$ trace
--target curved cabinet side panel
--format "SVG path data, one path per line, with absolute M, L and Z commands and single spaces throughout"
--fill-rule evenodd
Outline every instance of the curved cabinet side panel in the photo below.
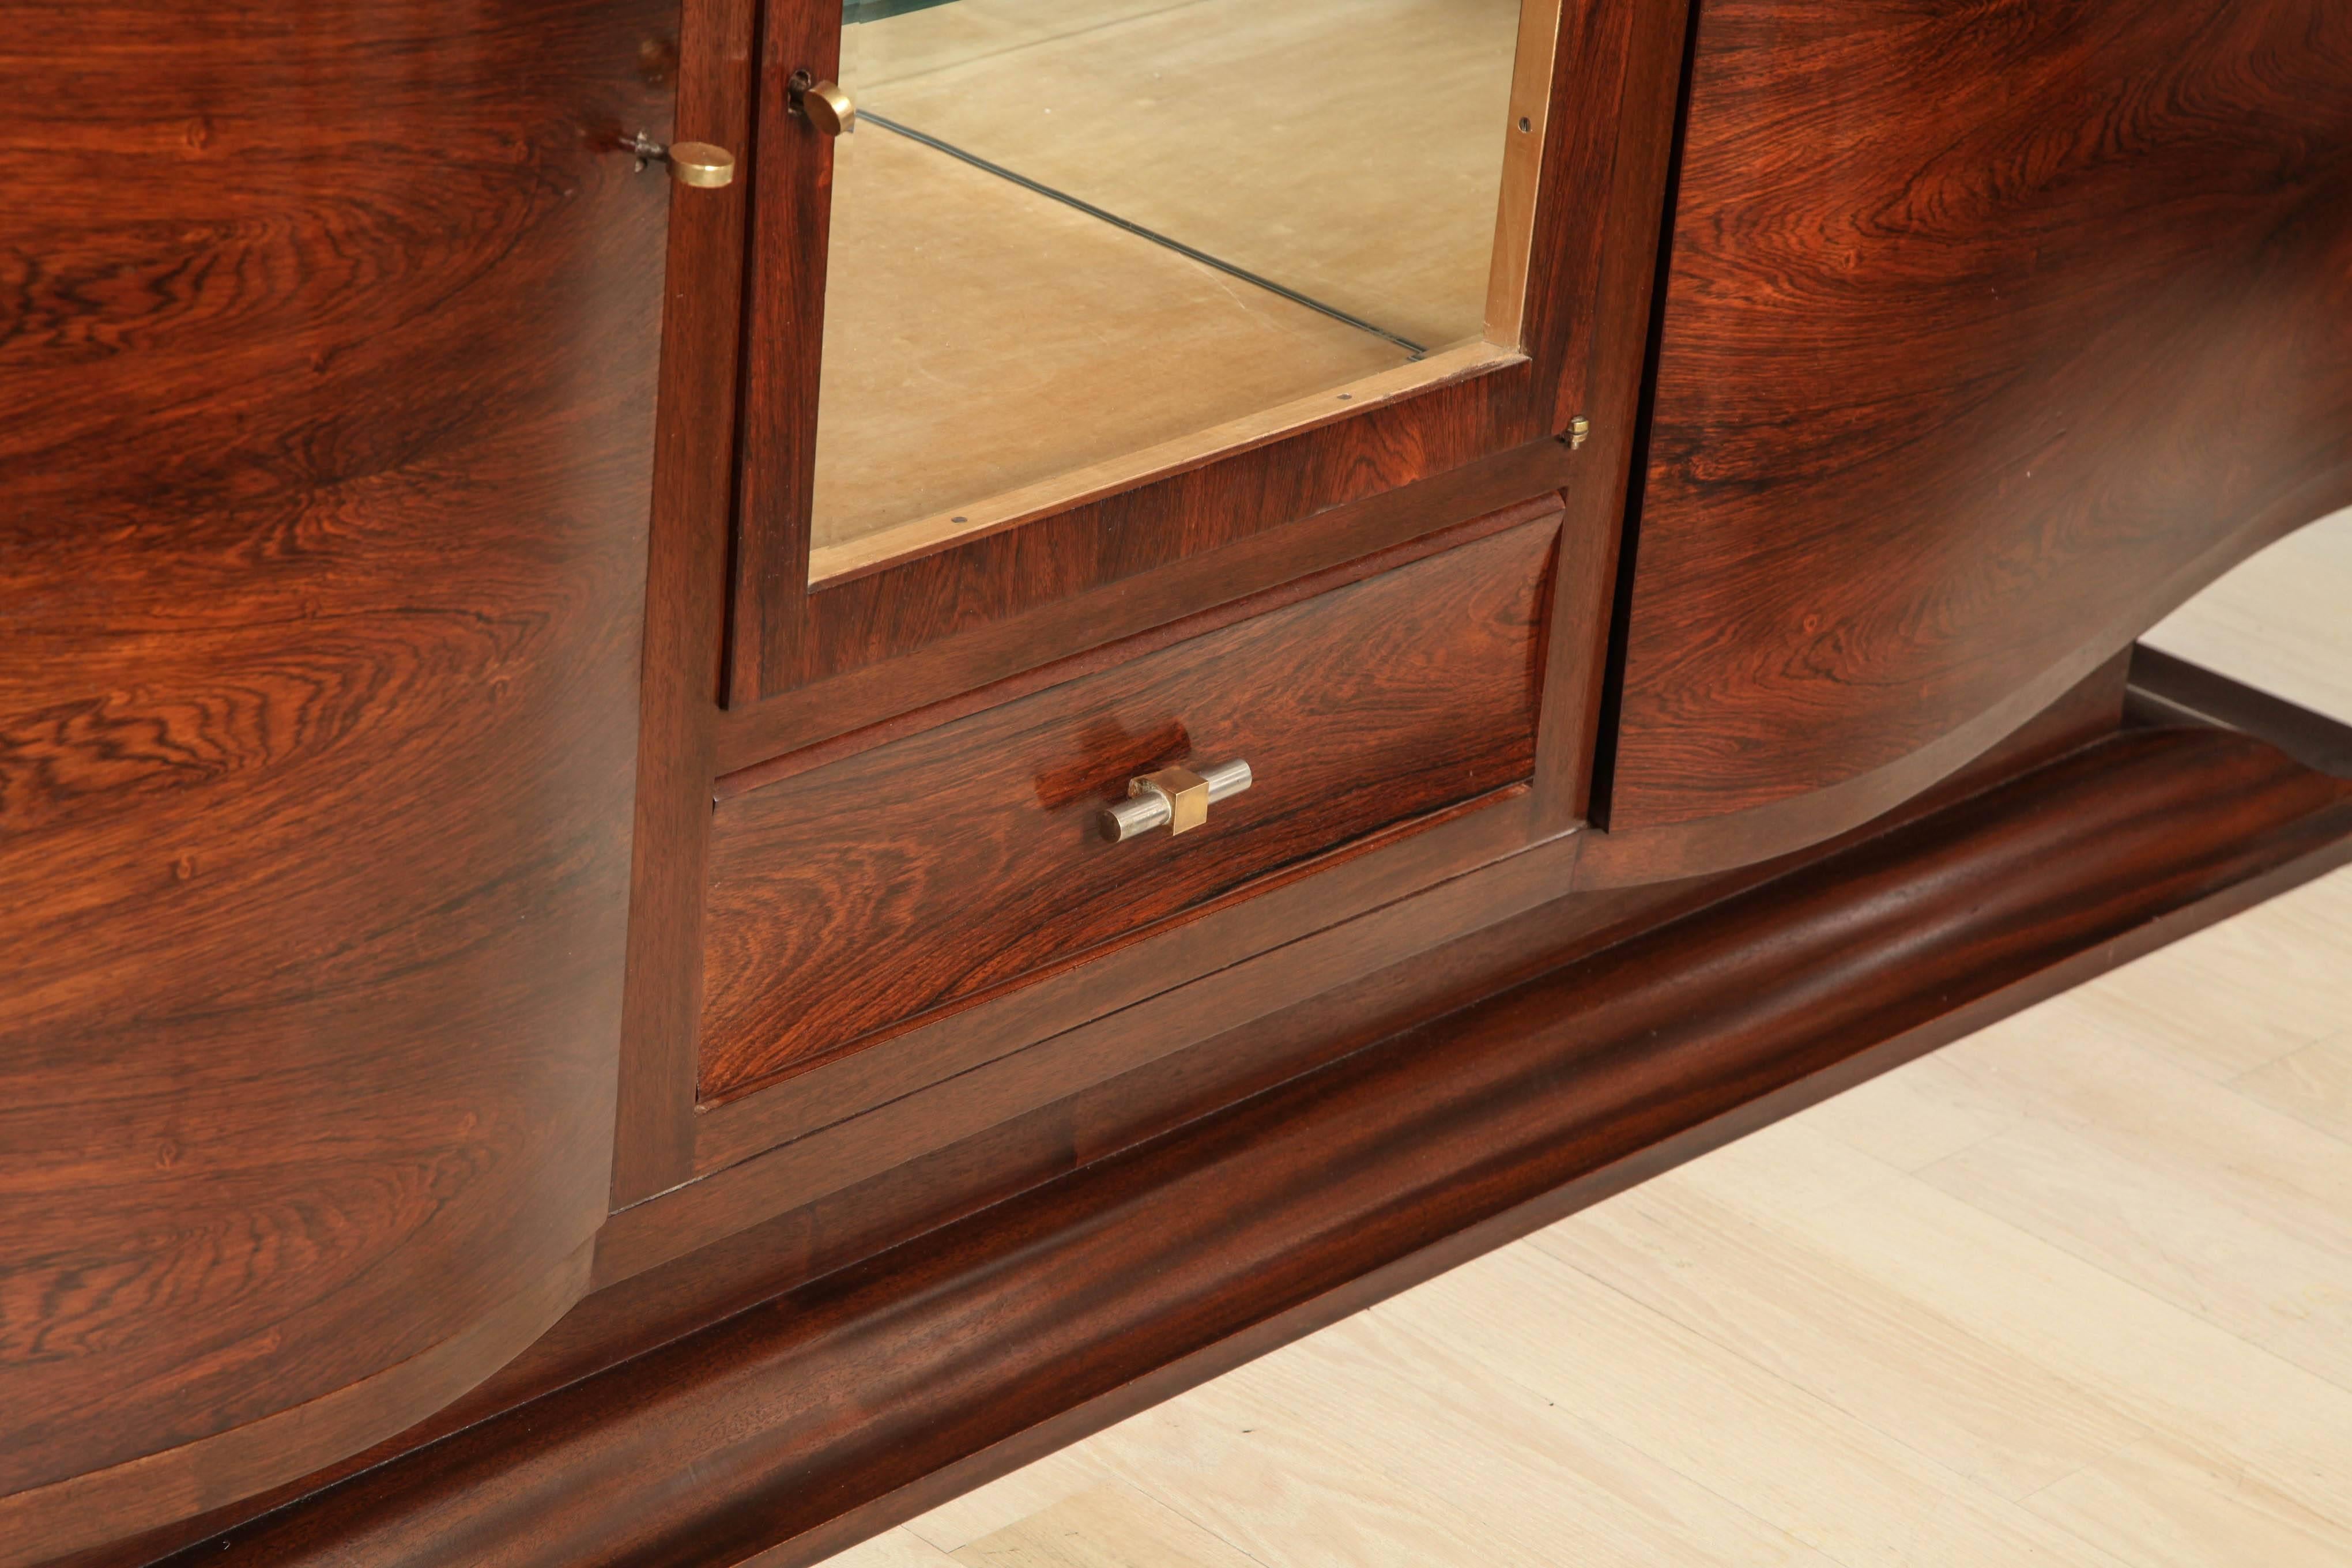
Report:
M 638 128 L 667 135 L 675 0 L 361 0 L 227 10 L 186 0 L 35 0 L 11 6 L 0 71 L 12 112 L 0 135 L 0 1560 L 34 1561 L 299 1475 L 414 1420 L 510 1357 L 579 1293 L 609 1165 L 667 182 L 616 151 Z
M 1888 0 L 1708 0 L 1701 7 L 1608 805 L 1612 833 L 1674 827 L 1845 785 L 1813 837 L 1864 820 L 1959 765 L 2258 545 L 2352 499 L 2352 11 L 2336 0 L 2105 0 L 1926 6 Z

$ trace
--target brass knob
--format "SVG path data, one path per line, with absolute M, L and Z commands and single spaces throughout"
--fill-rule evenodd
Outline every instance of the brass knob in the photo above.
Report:
M 1129 800 L 1106 807 L 1097 816 L 1097 826 L 1104 837 L 1116 844 L 1165 826 L 1176 836 L 1205 824 L 1210 805 L 1249 789 L 1255 781 L 1249 763 L 1238 759 L 1198 771 L 1174 766 L 1129 780 Z
M 830 138 L 853 133 L 856 123 L 856 107 L 849 95 L 832 80 L 814 80 L 804 71 L 795 73 L 790 82 L 792 110 L 806 118 L 814 128 Z
M 719 188 L 732 184 L 737 163 L 734 154 L 721 147 L 700 142 L 679 142 L 665 147 L 640 131 L 624 150 L 634 154 L 639 173 L 651 162 L 667 163 L 675 179 L 687 185 L 703 188 Z
M 687 185 L 703 188 L 719 188 L 730 184 L 735 178 L 736 160 L 733 153 L 714 144 L 698 142 L 677 142 L 667 148 L 667 160 L 674 178 Z

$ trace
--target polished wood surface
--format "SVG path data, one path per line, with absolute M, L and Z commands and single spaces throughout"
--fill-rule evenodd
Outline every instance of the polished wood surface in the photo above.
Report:
M 817 319 L 833 148 L 772 104 L 760 111 L 742 478 L 739 495 L 727 702 L 734 710 L 940 643 L 1564 431 L 1589 398 L 1599 324 L 1645 280 L 1602 266 L 1620 220 L 1646 231 L 1658 188 L 1619 177 L 1626 168 L 1664 173 L 1652 150 L 1664 146 L 1671 126 L 1655 114 L 1625 114 L 1629 79 L 1649 79 L 1656 58 L 1670 60 L 1682 24 L 1678 10 L 1621 0 L 1591 0 L 1564 7 L 1552 74 L 1553 111 L 1539 127 L 1545 153 L 1532 215 L 1522 361 L 1171 471 L 1139 485 L 1129 475 L 1044 516 L 897 565 L 810 589 L 807 584 L 819 347 L 793 323 Z M 835 74 L 839 37 L 797 0 L 770 0 L 768 71 Z
M 2068 6 L 1901 6 L 1880 0 L 1711 0 L 1700 11 L 1639 521 L 1606 820 L 1615 835 L 1722 818 L 1733 827 L 1699 855 L 1652 854 L 1642 875 L 1776 848 L 1863 821 L 1974 754 L 2252 548 L 2352 499 L 2352 11 L 2330 0 L 2108 0 Z M 1769 810 L 1835 788 L 1797 825 Z
M 670 1184 L 691 1159 L 693 1123 L 690 1098 L 671 1093 L 672 1085 L 692 1081 L 710 777 L 713 773 L 728 567 L 726 518 L 731 495 L 745 240 L 744 181 L 677 203 L 669 237 L 655 491 L 647 551 L 642 688 L 620 1078 L 610 1188 L 615 1208 Z M 689 135 L 733 149 L 748 146 L 754 10 L 749 0 L 684 0 L 680 20 L 677 122 Z
M 2328 1568 L 2352 1559 L 2352 1473 L 2311 1458 L 2352 1453 L 2352 1394 L 2339 1373 L 2352 1289 L 2352 867 L 2266 901 L 976 1489 L 826 1563 L 826 1568 L 982 1562 L 992 1532 L 1061 1521 L 1060 1500 L 1108 1484 L 1169 1528 L 1114 1537 L 1081 1519 L 1051 1560 L 1068 1568 L 1171 1568 L 1202 1526 L 1265 1562 L 1411 1562 L 1427 1568 L 1545 1568 L 1563 1563 L 1831 1566 L 1817 1543 L 1841 1542 L 1840 1556 L 1960 1568 L 2042 1558 L 2107 1568 Z M 2300 698 L 2352 722 L 2352 657 L 2309 657 L 2352 630 L 2336 612 L 2352 572 L 2352 513 L 2277 545 L 2192 601 L 2160 634 L 2239 678 L 2301 673 Z
M 913 1026 L 884 1050 L 839 1057 L 793 1077 L 788 1091 L 697 1108 L 693 1028 L 653 1039 L 647 1056 L 669 1053 L 657 1098 L 651 1072 L 635 1079 L 621 1106 L 614 1206 L 670 1250 L 711 1240 L 707 1226 L 753 1222 L 789 1205 L 800 1177 L 771 1190 L 757 1182 L 713 1203 L 692 1183 L 649 1209 L 643 1200 L 821 1128 L 829 1127 L 1118 1010 L 1570 831 L 1559 803 L 1581 799 L 1591 747 L 1542 741 L 1530 792 L 1433 827 L 1402 832 L 1241 900 L 1172 924 L 1035 983 Z M 1033 646 L 991 628 L 973 645 L 945 644 L 925 671 L 881 667 L 835 692 L 839 713 L 811 704 L 804 715 L 823 742 L 778 757 L 719 727 L 722 763 L 730 745 L 762 760 L 695 790 L 678 811 L 707 826 L 713 800 L 1001 704 L 1222 626 L 1304 591 L 1302 577 L 1349 581 L 1558 510 L 1559 497 L 1544 496 L 1489 512 L 1487 506 L 1562 473 L 1567 448 L 1547 442 L 1491 465 L 1318 520 L 1259 546 L 1199 558 L 1174 573 L 1011 628 L 1040 640 Z M 1590 518 L 1563 534 L 1546 641 L 1547 674 L 1541 719 L 1547 737 L 1577 729 L 1573 706 L 1598 666 L 1607 622 L 1592 607 L 1591 591 L 1617 531 L 1614 519 Z M 833 1156 L 838 1167 L 866 1172 L 891 1149 L 909 1158 L 937 1145 L 887 1135 Z M 892 712 L 891 694 L 922 690 L 929 680 L 960 694 L 875 723 L 855 724 L 859 710 Z M 700 1007 L 700 968 L 697 963 L 658 971 L 677 1007 Z M 1018 660 L 1072 639 L 1086 651 L 1028 668 Z M 1011 661 L 1019 673 L 966 691 L 967 671 L 1000 667 Z M 673 898 L 693 894 L 686 918 L 702 920 L 702 889 L 669 878 Z M 1087 647 L 1105 632 L 1139 623 L 1150 629 Z M 666 1163 L 629 1160 L 634 1147 L 663 1150 Z M 1189 601 L 1212 606 L 1175 620 L 1168 611 Z M 961 1119 L 986 1097 L 966 1097 L 952 1107 Z M 782 1204 L 760 1208 L 757 1191 L 774 1190 Z M 648 939 L 659 926 L 636 925 L 632 941 Z M 634 1241 L 611 1256 L 643 1256 Z M 1270 576 L 1276 590 L 1246 593 Z
M 1579 844 L 1570 833 L 1524 854 L 1528 796 L 1519 793 L 1328 868 L 1162 929 L 1091 962 L 895 1037 L 885 1049 L 852 1051 L 764 1090 L 703 1110 L 694 1179 L 614 1215 L 600 1236 L 594 1279 L 614 1281 L 946 1148 L 1197 1043 L 1204 1034 L 1280 1011 L 1307 987 L 1344 983 L 1446 937 L 1555 899 L 1570 878 Z
M 721 1100 L 939 1008 L 962 1004 L 1203 905 L 1275 870 L 1351 844 L 1367 834 L 1525 782 L 1533 769 L 1543 597 L 1558 531 L 1558 513 L 1258 615 L 1244 621 L 719 803 L 712 830 L 701 1053 L 703 1096 Z M 1093 821 L 1134 775 L 1177 762 L 1200 767 L 1240 758 L 1254 768 L 1253 788 L 1212 808 L 1204 827 L 1109 845 Z
M 1436 404 L 1397 424 L 1383 410 L 1352 423 L 1359 435 L 1321 445 L 1310 461 L 1294 441 L 1083 509 L 1045 534 L 1024 529 L 1020 552 L 981 541 L 988 559 L 916 567 L 928 581 L 890 572 L 837 585 L 828 623 L 858 640 L 824 672 L 792 676 L 784 695 L 748 704 L 740 689 L 717 722 L 718 772 L 741 770 L 961 695 L 1532 496 L 1566 489 L 1579 570 L 1608 571 L 1602 536 L 1614 531 L 1632 414 L 1682 27 L 1679 9 L 1605 2 L 1566 8 L 1554 83 L 1572 82 L 1574 111 L 1551 115 L 1542 132 L 1554 182 L 1538 194 L 1528 259 L 1529 300 L 1544 302 L 1524 333 L 1534 377 L 1550 391 L 1528 416 L 1537 437 L 1465 463 Z M 632 1026 L 615 1160 L 615 1204 L 638 1201 L 764 1142 L 748 1123 L 696 1157 L 697 1119 L 689 1035 L 676 1023 L 699 1002 L 689 964 L 640 964 L 630 996 L 645 996 L 644 1024 Z M 746 321 L 743 517 L 790 513 L 789 479 L 814 409 L 793 403 L 814 385 L 814 369 L 791 360 L 790 299 L 754 287 Z M 1549 681 L 1536 836 L 1562 831 L 1581 809 L 1593 708 L 1575 681 Z M 780 599 L 741 596 L 767 546 L 759 536 L 737 553 L 729 639 L 737 673 L 754 646 L 797 661 L 802 628 Z M 750 176 L 782 183 L 759 207 L 775 225 L 751 237 L 755 256 L 799 244 L 790 266 L 808 263 L 820 171 L 787 136 L 782 145 L 803 162 Z M 648 873 L 634 926 L 648 942 L 674 943 L 702 918 L 688 876 L 667 867 Z M 666 816 L 690 847 L 712 781 L 694 778 L 684 744 L 649 752 L 648 781 L 659 776 Z M 807 48 L 810 12 L 796 8 L 766 31 L 765 72 Z M 1581 451 L 1554 437 L 1601 383 L 1611 389 Z M 1010 1024 L 993 1037 L 951 1045 L 969 1062 L 1034 1039 Z M 1555 586 L 1568 620 L 1589 611 L 1591 584 L 1562 578 Z M 1210 950 L 1246 956 L 1231 922 L 1179 963 L 1206 963 Z M 1096 992 L 1132 999 L 1151 994 L 1139 968 Z M 1484 845 L 1465 845 L 1465 855 L 1426 871 L 1449 875 L 1492 858 Z M 702 650 L 674 645 L 648 656 L 694 664 Z M 799 564 L 771 561 L 775 584 L 800 584 Z M 1288 915 L 1262 926 L 1266 941 L 1303 929 Z M 1093 1016 L 1090 1004 L 1053 1013 L 1064 1027 Z M 698 734 L 708 719 L 691 710 L 680 721 Z M 866 1104 L 858 1089 L 825 1103 Z M 1581 659 L 1581 641 L 1552 656 Z
M 1396 547 L 1507 507 L 1562 491 L 1581 496 L 1588 460 L 1563 442 L 1546 439 L 1402 487 L 1090 590 L 1052 601 L 930 644 L 919 652 L 849 671 L 750 707 L 723 710 L 717 716 L 718 773 L 738 773 L 808 747 L 885 722 L 920 726 L 941 701 L 983 704 L 1053 665 L 1211 611 L 1305 576 Z M 1612 506 L 1607 527 L 1612 551 L 1619 521 Z
M 716 1325 L 378 1468 L 217 1542 L 241 1568 L 557 1564 L 813 1559 L 1022 1459 L 1974 1027 L 2352 855 L 2352 786 L 2304 769 L 2264 743 L 2222 731 L 2170 729 L 2123 734 L 1737 900 L 1568 965 Z
M 639 128 L 667 137 L 676 9 L 656 0 L 337 5 L 279 11 L 74 3 L 13 6 L 0 65 L 13 110 L 0 139 L 0 893 L 7 973 L 0 1114 L 0 1563 L 26 1563 L 296 1477 L 415 1420 L 511 1357 L 579 1295 L 604 1200 L 617 1034 L 643 566 L 667 181 L 616 150 Z
M 617 1213 L 600 1235 L 593 1294 L 488 1382 L 397 1437 L 292 1486 L 112 1549 L 75 1555 L 58 1568 L 131 1568 L 709 1324 L 1349 1054 L 1748 890 L 1863 840 L 1866 834 L 1717 877 L 1559 897 L 1581 838 L 1573 834 L 1453 879 L 1416 898 L 1372 895 L 1368 912 L 1272 952 L 1260 926 L 1243 938 L 1249 957 L 1036 1047 L 1034 1069 L 1013 1058 L 835 1124 L 821 1105 L 810 1110 L 823 1132 Z M 1946 786 L 1948 805 L 2115 731 L 2125 697 L 2120 663 Z M 1230 913 L 1256 913 L 1271 900 L 1260 898 Z M 713 1114 L 762 1105 L 757 1094 Z M 793 1079 L 796 1093 L 832 1068 Z M 1038 1098 L 1014 1099 L 1025 1081 Z
M 1573 0 L 1562 7 L 1518 360 L 1147 478 L 1108 474 L 1066 509 L 809 588 L 807 528 L 831 151 L 782 109 L 792 69 L 828 70 L 836 11 L 804 0 L 337 0 L 291 19 L 38 0 L 0 50 L 21 113 L 0 135 L 0 908 L 10 971 L 0 1030 L 0 1563 L 121 1568 L 244 1521 L 185 1559 L 247 1564 L 798 1561 L 1314 1321 L 2352 853 L 2341 736 L 2145 658 L 2133 718 L 2278 728 L 2286 752 L 2208 726 L 2113 731 L 2129 638 L 2237 556 L 2352 494 L 2352 122 L 2339 105 L 2352 31 L 2318 0 L 2098 0 L 2053 15 L 1712 0 L 1687 40 L 1685 6 Z M 1260 778 L 1196 836 L 1101 846 L 1082 820 L 1136 770 L 1239 753 Z M 734 144 L 742 181 L 684 193 L 621 150 L 636 132 Z

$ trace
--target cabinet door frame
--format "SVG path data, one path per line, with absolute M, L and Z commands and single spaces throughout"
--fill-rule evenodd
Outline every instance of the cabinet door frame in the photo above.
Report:
M 1608 0 L 1561 0 L 1549 61 L 1519 74 L 1515 106 L 1541 116 L 1526 179 L 1506 178 L 1506 202 L 1531 190 L 1518 353 L 1501 351 L 1445 378 L 1302 427 L 1286 428 L 899 561 L 812 585 L 808 576 L 834 143 L 788 107 L 792 78 L 837 76 L 841 44 L 840 6 L 826 0 L 766 0 L 753 136 L 741 426 L 721 703 L 731 714 L 1224 546 L 1567 430 L 1586 407 L 1603 200 L 1616 154 L 1629 19 Z
M 770 30 L 760 36 L 762 0 L 686 0 L 678 84 L 679 132 L 750 151 L 753 172 L 674 220 L 648 586 L 634 872 L 611 1205 L 685 1247 L 753 1223 L 784 1200 L 761 1179 L 736 1199 L 709 1198 L 711 1175 L 803 1131 L 824 1098 L 789 1082 L 717 1112 L 697 1100 L 702 940 L 711 804 L 725 777 L 817 742 L 885 726 L 898 733 L 992 700 L 990 688 L 1129 637 L 1550 492 L 1565 504 L 1550 626 L 1600 627 L 1613 593 L 1687 11 L 1649 0 L 1566 0 L 1553 60 L 1554 80 L 1580 82 L 1582 95 L 1549 118 L 1547 178 L 1538 197 L 1522 360 L 1475 382 L 1433 389 L 1341 425 L 1322 427 L 1118 497 L 1146 522 L 1163 492 L 1248 462 L 1289 463 L 1334 444 L 1313 475 L 1369 471 L 1355 499 L 1317 509 L 1269 489 L 1243 494 L 1261 525 L 1227 543 L 1144 561 L 952 627 L 930 626 L 913 648 L 727 709 L 729 596 L 746 581 L 728 499 L 780 427 L 743 414 L 748 402 L 790 390 L 753 319 L 799 308 L 820 320 L 819 271 L 798 277 L 799 304 L 751 279 L 760 235 L 792 231 L 775 199 L 764 201 L 751 111 L 761 105 L 773 135 L 785 79 L 804 65 L 808 0 L 764 0 Z M 1551 641 L 1533 786 L 1520 805 L 1468 817 L 1402 847 L 1422 885 L 1502 857 L 1530 887 L 1551 886 L 1585 809 L 1601 666 L 1578 658 L 1579 638 Z M 1514 415 L 1490 429 L 1496 450 L 1446 436 L 1467 406 Z M 796 616 L 833 613 L 788 567 Z M 1591 429 L 1580 451 L 1561 432 L 1580 414 Z M 806 205 L 824 194 L 814 184 L 779 194 Z M 1036 526 L 999 536 L 1045 547 Z

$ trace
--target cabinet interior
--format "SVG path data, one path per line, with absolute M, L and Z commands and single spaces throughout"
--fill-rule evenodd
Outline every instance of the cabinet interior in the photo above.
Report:
M 1549 0 L 948 0 L 918 7 L 852 5 L 845 16 L 841 83 L 859 103 L 859 130 L 836 141 L 809 576 L 839 578 L 1514 356 L 1558 6 Z

